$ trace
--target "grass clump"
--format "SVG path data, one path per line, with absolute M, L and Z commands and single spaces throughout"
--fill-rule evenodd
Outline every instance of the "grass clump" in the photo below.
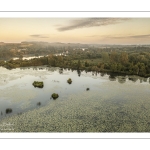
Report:
M 41 104 L 41 102 L 38 102 L 37 105 L 40 106 Z
M 56 99 L 60 96 L 58 94 L 54 93 L 50 96 L 54 99 Z
M 11 108 L 7 108 L 6 110 L 6 114 L 12 113 L 12 109 Z
M 43 88 L 44 85 L 43 82 L 35 81 L 34 80 L 33 85 L 34 87 Z
M 70 78 L 66 81 L 70 84 L 72 83 L 72 82 L 71 78 Z
M 86 91 L 89 91 L 91 89 L 87 88 L 86 87 Z

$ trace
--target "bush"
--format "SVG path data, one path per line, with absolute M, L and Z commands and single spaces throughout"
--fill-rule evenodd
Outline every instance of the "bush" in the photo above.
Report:
M 70 78 L 66 81 L 70 84 L 72 83 L 72 82 L 71 78 Z
M 41 104 L 41 102 L 38 102 L 37 105 L 40 106 Z
M 12 109 L 11 108 L 7 108 L 6 110 L 6 114 L 11 113 L 12 113 Z
M 33 85 L 34 87 L 43 88 L 44 85 L 43 82 L 35 81 L 34 80 Z
M 54 93 L 50 96 L 54 99 L 56 99 L 60 96 L 58 94 Z
M 89 89 L 90 88 L 85 89 L 88 91 Z

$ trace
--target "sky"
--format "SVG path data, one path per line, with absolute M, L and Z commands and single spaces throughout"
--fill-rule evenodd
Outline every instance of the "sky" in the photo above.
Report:
M 43 41 L 53 43 L 51 42 L 74 43 L 97 44 L 150 44 L 150 18 L 0 18 L 0 42 L 11 43 L 18 43 L 24 41 Z

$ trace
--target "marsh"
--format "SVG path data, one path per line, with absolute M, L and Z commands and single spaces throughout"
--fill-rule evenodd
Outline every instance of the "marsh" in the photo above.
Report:
M 115 74 L 110 74 L 90 72 L 81 71 L 78 77 L 78 70 L 61 69 L 57 67 L 52 67 L 41 66 L 37 67 L 18 68 L 10 70 L 0 67 L 0 124 L 7 123 L 13 124 L 14 131 L 6 131 L 9 132 L 150 132 L 150 87 L 149 78 L 144 78 L 136 76 L 123 76 Z M 31 84 L 35 81 L 41 81 L 45 84 L 43 88 L 36 88 Z M 52 93 L 58 93 L 59 97 L 55 100 L 51 99 Z M 70 77 L 73 81 L 71 85 L 66 82 Z M 8 108 L 14 110 L 9 113 L 5 113 Z M 87 88 L 91 89 L 87 92 Z

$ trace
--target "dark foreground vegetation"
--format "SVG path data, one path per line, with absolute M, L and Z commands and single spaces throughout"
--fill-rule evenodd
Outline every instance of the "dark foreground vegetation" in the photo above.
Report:
M 21 67 L 35 66 L 46 65 L 52 67 L 68 68 L 74 70 L 78 70 L 78 74 L 80 77 L 80 70 L 100 72 L 118 73 L 130 75 L 136 75 L 144 77 L 150 77 L 150 45 L 136 46 L 137 45 L 129 46 L 111 46 L 107 45 L 103 47 L 99 45 L 83 45 L 85 46 L 79 44 L 77 45 L 61 44 L 57 44 L 53 46 L 49 45 L 46 43 L 42 45 L 34 43 L 23 43 L 20 47 L 20 49 L 22 45 L 24 49 L 16 52 L 13 48 L 18 47 L 11 45 L 0 45 L 0 66 L 10 69 Z M 40 58 L 36 58 L 29 60 L 22 60 L 22 56 L 32 54 L 37 56 L 40 55 L 47 55 L 49 56 L 44 56 Z M 8 54 L 12 56 L 19 56 L 19 59 L 16 60 L 10 59 L 6 61 L 1 58 L 9 58 L 11 57 L 6 57 Z M 63 55 L 54 55 L 59 53 Z M 4 49 L 9 50 L 5 52 Z M 12 54 L 13 51 L 16 54 Z M 11 48 L 14 50 L 10 50 Z
M 88 91 L 91 89 L 87 88 L 85 89 Z
M 60 96 L 56 93 L 53 93 L 51 96 L 54 100 L 58 98 Z
M 12 113 L 12 109 L 11 108 L 7 108 L 6 110 L 6 114 Z
M 72 83 L 72 82 L 71 78 L 70 78 L 66 81 L 70 84 Z
M 41 80 L 41 82 L 37 81 L 34 81 L 33 84 L 34 87 L 43 88 L 44 84 Z

